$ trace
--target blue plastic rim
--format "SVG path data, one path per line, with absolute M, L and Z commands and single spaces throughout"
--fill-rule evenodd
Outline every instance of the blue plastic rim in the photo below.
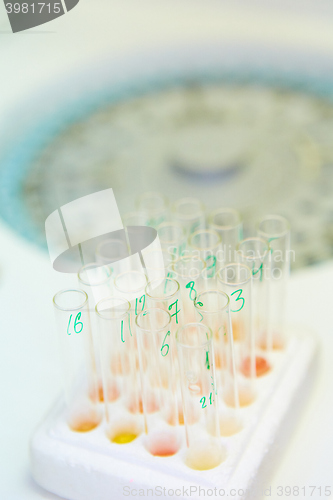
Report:
M 90 93 L 66 106 L 61 106 L 50 116 L 40 119 L 33 125 L 15 138 L 3 153 L 0 162 L 0 216 L 11 228 L 28 240 L 46 249 L 46 240 L 43 245 L 43 236 L 40 229 L 29 216 L 25 206 L 23 193 L 24 181 L 27 176 L 35 158 L 37 158 L 42 148 L 51 143 L 57 135 L 74 123 L 80 122 L 106 105 L 115 104 L 123 101 L 153 93 L 161 92 L 170 88 L 179 87 L 187 88 L 190 84 L 205 85 L 214 83 L 259 86 L 287 90 L 293 92 L 302 93 L 329 100 L 333 100 L 333 85 L 331 81 L 313 76 L 297 74 L 282 74 L 271 69 L 262 72 L 246 70 L 233 72 L 216 69 L 204 74 L 196 72 L 184 75 L 177 74 L 162 78 L 158 76 L 134 83 L 130 82 L 124 86 L 105 86 L 105 89 Z

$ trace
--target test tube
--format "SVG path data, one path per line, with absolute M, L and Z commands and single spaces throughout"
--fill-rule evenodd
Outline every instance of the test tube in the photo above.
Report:
M 223 259 L 217 259 L 221 262 L 225 264 L 232 263 L 237 260 L 236 251 L 237 244 L 243 239 L 243 224 L 239 212 L 231 208 L 220 208 L 211 212 L 208 217 L 208 226 L 219 233 L 222 239 L 223 253 Z
M 185 455 L 185 462 L 188 467 L 197 470 L 207 470 L 217 467 L 226 457 L 226 452 L 222 445 L 220 434 L 216 377 L 215 372 L 213 338 L 211 328 L 201 323 L 189 323 L 177 330 L 176 337 L 177 349 L 180 368 L 180 376 L 187 448 Z
M 136 210 L 138 211 L 128 213 L 123 215 L 122 219 L 124 226 L 148 226 L 149 220 L 149 216 L 147 212 L 143 211 L 140 211 Z
M 96 249 L 95 253 L 96 257 L 96 261 L 100 264 L 109 265 L 112 272 L 113 277 L 114 277 L 123 272 L 130 270 L 130 266 L 128 260 L 124 260 L 129 256 L 129 251 L 126 242 L 120 237 L 118 238 L 109 238 L 104 240 L 100 242 Z
M 191 234 L 200 229 L 205 229 L 205 206 L 201 202 L 201 201 L 195 198 L 182 198 L 175 202 L 172 207 L 172 213 L 174 220 L 180 224 L 184 229 L 187 236 Z
M 186 323 L 191 322 L 195 322 L 196 316 L 194 306 L 194 301 L 198 293 L 200 293 L 204 288 L 203 272 L 206 268 L 206 264 L 201 258 L 190 255 L 181 257 L 171 266 L 174 273 L 173 278 L 177 280 L 180 285 L 184 315 L 184 320 Z
M 222 436 L 230 436 L 240 431 L 242 427 L 239 410 L 239 400 L 238 387 L 236 375 L 234 347 L 230 311 L 230 301 L 229 297 L 225 292 L 218 290 L 208 290 L 199 294 L 195 300 L 194 304 L 199 322 L 207 326 L 212 330 L 214 346 L 215 356 L 214 360 L 217 371 L 217 387 L 219 402 L 219 418 L 220 432 Z
M 252 274 L 250 268 L 244 264 L 238 263 L 232 263 L 219 270 L 217 278 L 219 289 L 228 294 L 230 298 L 230 307 L 234 344 L 235 359 L 239 397 L 239 402 L 241 407 L 246 406 L 252 403 L 256 396 L 256 390 L 255 385 L 256 377 L 255 354 L 255 341 L 253 329 L 252 312 Z
M 53 299 L 55 317 L 63 363 L 63 376 L 65 399 L 67 408 L 66 413 L 66 421 L 72 431 L 85 432 L 92 430 L 98 426 L 102 418 L 102 413 L 98 404 L 98 387 L 93 354 L 89 311 L 88 306 L 88 295 L 82 290 L 68 289 L 58 292 Z
M 155 228 L 167 219 L 168 215 L 168 199 L 159 193 L 155 192 L 146 192 L 141 195 L 137 200 L 136 204 L 136 208 L 141 211 L 147 214 L 148 218 L 147 226 L 148 225 Z
M 111 281 L 112 271 L 110 267 L 106 265 L 100 265 L 98 262 L 85 265 L 78 271 L 78 279 L 80 287 L 87 293 L 90 307 L 94 309 L 97 302 L 103 298 L 109 296 L 112 291 L 112 286 Z
M 182 256 L 186 247 L 186 236 L 185 231 L 182 225 L 178 223 L 174 222 L 164 222 L 157 227 L 157 230 L 161 246 L 164 250 L 168 252 L 176 258 Z
M 117 276 L 114 281 L 114 290 L 115 296 L 117 296 L 125 298 L 131 303 L 131 307 L 134 312 L 135 316 L 144 310 L 145 306 L 145 288 L 148 282 L 147 276 L 144 272 L 138 271 L 128 271 Z
M 237 249 L 240 262 L 246 264 L 250 269 L 252 273 L 252 294 L 253 300 L 252 304 L 253 310 L 253 324 L 256 347 L 256 372 L 257 377 L 265 374 L 271 370 L 270 355 L 272 348 L 272 338 L 269 318 L 270 302 L 270 248 L 267 241 L 258 237 L 253 237 L 241 241 L 238 245 Z
M 270 304 L 271 306 L 270 315 L 273 343 L 273 348 L 282 348 L 286 347 L 285 318 L 287 286 L 290 273 L 290 226 L 288 221 L 283 217 L 276 215 L 269 215 L 259 222 L 258 229 L 258 235 L 262 238 L 267 240 L 270 246 L 271 252 L 271 289 Z
M 172 265 L 176 260 L 173 254 L 170 253 L 165 250 L 149 250 L 144 253 L 144 260 L 146 273 L 149 281 L 154 280 L 158 278 L 171 277 L 173 272 L 172 269 Z
M 178 424 L 178 414 L 176 390 L 176 379 L 174 365 L 174 340 L 170 330 L 171 318 L 169 313 L 163 309 L 153 307 L 142 312 L 135 318 L 138 343 L 142 397 L 146 437 L 144 445 L 152 455 L 163 457 L 171 456 L 177 453 L 181 444 L 181 437 Z
M 196 255 L 205 261 L 206 265 L 205 277 L 209 280 L 214 280 L 218 266 L 217 258 L 222 251 L 222 243 L 220 235 L 216 231 L 212 230 L 200 230 L 193 233 L 189 238 L 189 246 L 192 251 L 192 254 Z
M 99 351 L 99 335 L 94 312 L 95 307 L 98 301 L 105 297 L 110 296 L 112 289 L 111 283 L 112 271 L 110 267 L 105 265 L 102 266 L 97 263 L 90 263 L 81 268 L 78 273 L 78 277 L 79 287 L 87 293 L 90 311 L 92 311 L 91 320 L 91 325 L 95 362 L 98 379 L 99 391 L 99 396 L 101 403 L 104 400 Z
M 177 328 L 184 323 L 182 303 L 179 283 L 175 279 L 169 278 L 159 278 L 149 282 L 145 289 L 145 293 L 148 307 L 157 307 L 166 310 L 171 315 L 171 325 L 170 327 L 175 333 Z
M 125 444 L 131 442 L 142 432 L 142 418 L 139 412 L 139 388 L 136 375 L 136 363 L 130 317 L 130 304 L 125 298 L 109 297 L 98 302 L 95 309 L 100 333 L 101 354 L 106 420 L 107 424 L 106 431 L 108 438 L 115 444 Z M 136 411 L 129 411 L 129 407 L 133 407 Z

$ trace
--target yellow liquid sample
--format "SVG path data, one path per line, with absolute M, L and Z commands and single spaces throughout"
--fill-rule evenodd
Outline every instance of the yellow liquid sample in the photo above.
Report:
M 139 435 L 134 433 L 128 432 L 122 432 L 118 434 L 117 434 L 111 438 L 111 440 L 113 443 L 120 444 L 126 444 L 131 442 L 137 438 L 138 436 Z
M 242 426 L 235 418 L 229 417 L 225 417 L 220 419 L 220 432 L 221 436 L 226 437 L 231 436 L 241 431 L 243 427 Z
M 221 464 L 221 463 L 226 457 L 221 446 L 218 445 L 213 447 L 214 446 L 202 447 L 203 448 L 193 450 L 189 449 L 187 456 L 185 461 L 186 465 L 192 469 L 200 471 L 209 470 L 214 468 Z

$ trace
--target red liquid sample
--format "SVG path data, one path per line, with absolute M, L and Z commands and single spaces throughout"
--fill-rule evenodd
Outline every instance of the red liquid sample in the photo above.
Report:
M 259 377 L 266 374 L 267 373 L 271 370 L 271 366 L 269 364 L 266 359 L 260 356 L 256 356 L 255 363 L 256 361 L 256 376 Z M 251 366 L 250 359 L 249 357 L 244 359 L 241 369 L 242 373 L 247 377 L 251 377 Z
M 175 455 L 179 449 L 179 443 L 176 437 L 166 434 L 168 435 L 162 435 L 157 437 L 151 438 L 148 446 L 147 447 L 148 450 L 152 455 L 162 457 L 167 457 Z

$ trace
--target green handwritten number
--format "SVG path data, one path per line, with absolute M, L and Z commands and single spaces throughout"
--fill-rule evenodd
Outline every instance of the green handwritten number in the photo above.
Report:
M 130 334 L 132 337 L 131 324 L 130 315 L 128 315 L 128 322 Z
M 75 319 L 74 326 L 74 332 L 78 334 L 82 332 L 83 328 L 83 323 L 81 321 L 77 321 L 81 319 L 81 312 L 79 312 L 76 317 Z M 80 325 L 80 327 L 79 331 L 77 331 L 77 325 Z
M 203 316 L 198 309 L 197 311 L 201 318 L 200 321 L 201 323 L 203 319 Z M 201 308 L 203 305 L 203 303 L 201 302 L 197 302 L 197 303 Z
M 143 299 L 143 304 L 141 309 L 141 313 L 144 309 L 145 305 L 145 295 L 142 295 L 139 300 L 140 305 Z M 136 316 L 138 314 L 137 310 L 138 306 L 138 298 L 136 298 L 135 313 Z
M 254 276 L 260 272 L 259 278 L 261 282 L 262 281 L 263 269 L 263 263 L 261 263 L 261 264 L 257 270 L 256 271 L 254 270 L 255 264 L 253 261 L 252 271 L 252 275 Z
M 165 343 L 167 336 L 171 335 L 170 334 L 170 331 L 168 331 L 163 341 L 163 343 L 161 349 L 161 353 L 164 358 L 169 352 L 169 344 L 167 344 Z M 166 348 L 166 352 L 164 354 L 163 352 L 164 348 Z
M 71 313 L 69 320 L 67 330 L 67 334 L 70 335 L 71 335 L 71 332 L 70 334 L 69 329 L 72 317 L 72 315 Z
M 206 257 L 205 260 L 207 264 L 212 260 L 212 263 L 208 265 L 207 266 L 207 271 L 211 270 L 211 272 L 209 273 L 207 273 L 207 278 L 213 278 L 215 274 L 216 262 L 216 258 L 214 255 L 210 255 Z
M 74 323 L 74 332 L 77 334 L 81 333 L 83 329 L 83 322 L 79 321 L 81 318 L 81 312 L 80 312 L 76 315 Z M 69 320 L 67 330 L 67 334 L 70 335 L 72 334 L 69 331 L 70 324 L 72 319 L 72 315 L 71 313 Z M 80 325 L 79 328 L 78 330 L 78 325 Z
M 242 304 L 239 309 L 236 310 L 232 310 L 231 308 L 231 312 L 238 312 L 243 308 L 245 303 L 245 299 L 242 297 L 241 296 L 243 290 L 242 289 L 238 289 L 240 290 L 237 290 L 232 293 L 231 292 L 231 296 L 237 293 L 238 293 L 238 295 L 235 301 L 236 302 L 240 300 L 242 301 Z
M 209 355 L 209 351 L 206 351 L 206 360 L 205 364 L 206 364 L 208 371 L 210 368 Z
M 121 324 L 121 340 L 124 344 L 125 341 L 123 337 L 123 323 L 124 323 L 122 319 Z
M 200 400 L 200 402 L 202 405 L 202 409 L 206 408 L 207 406 L 206 401 L 206 397 L 202 397 Z M 213 393 L 210 393 L 209 398 L 210 405 L 213 404 L 214 400 L 212 399 Z
M 196 282 L 192 281 L 190 282 L 186 285 L 187 286 L 185 287 L 190 289 L 189 296 L 189 298 L 193 301 L 194 301 L 196 297 L 196 293 L 197 293 L 194 287 L 195 283 Z M 194 292 L 194 297 L 192 296 L 192 292 Z
M 203 409 L 208 405 L 204 404 L 206 403 L 206 398 L 204 397 L 203 396 L 200 400 L 201 405 L 202 403 L 202 407 Z
M 168 309 L 170 312 L 172 308 L 175 304 L 175 308 L 176 312 L 171 315 L 171 319 L 174 316 L 176 316 L 176 322 L 178 325 L 178 313 L 180 312 L 180 308 L 178 311 L 178 298 L 175 302 L 170 305 L 169 305 Z

